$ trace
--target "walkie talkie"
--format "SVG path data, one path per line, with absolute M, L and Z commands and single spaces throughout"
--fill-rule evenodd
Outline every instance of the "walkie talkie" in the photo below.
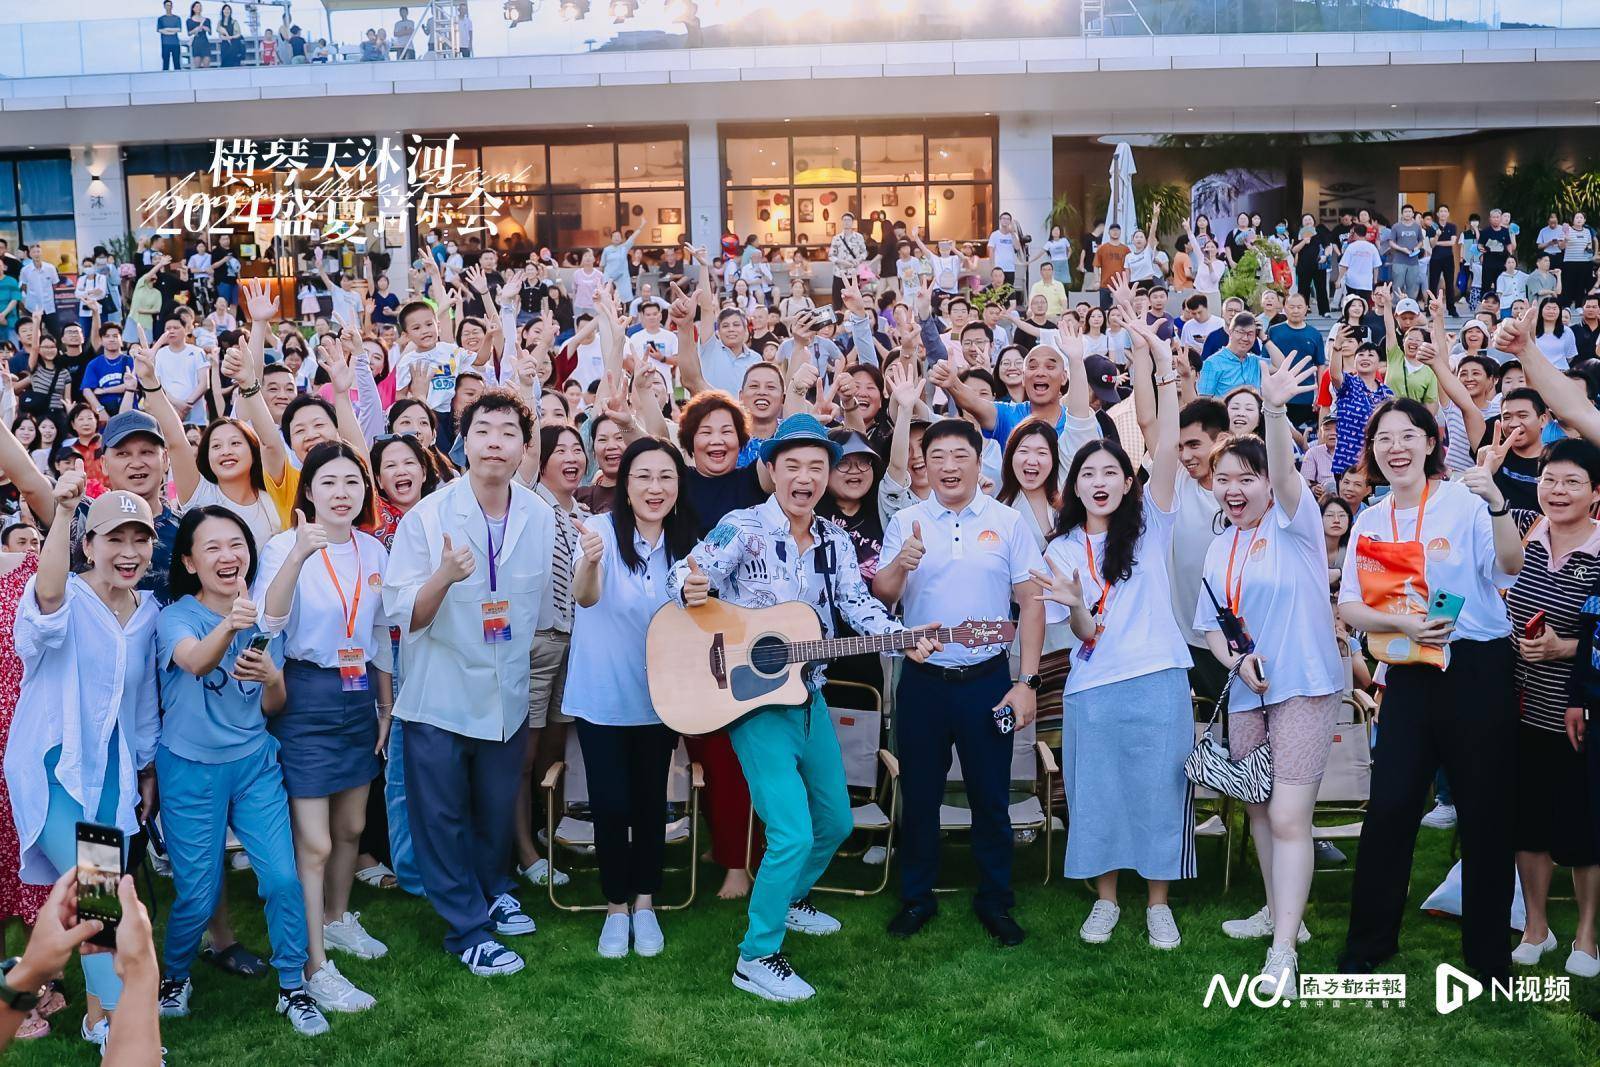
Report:
M 1220 629 L 1226 640 L 1229 651 L 1237 656 L 1244 656 L 1254 652 L 1254 642 L 1241 619 L 1226 605 L 1219 603 L 1207 580 L 1203 578 L 1202 583 L 1216 610 L 1216 617 Z

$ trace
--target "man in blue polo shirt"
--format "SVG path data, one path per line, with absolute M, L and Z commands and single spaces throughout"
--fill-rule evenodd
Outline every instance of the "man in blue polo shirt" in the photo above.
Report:
M 1255 354 L 1257 323 L 1254 315 L 1245 310 L 1234 315 L 1227 326 L 1228 340 L 1224 347 L 1206 359 L 1202 367 L 1196 391 L 1201 395 L 1219 397 L 1242 385 L 1261 387 L 1261 357 Z

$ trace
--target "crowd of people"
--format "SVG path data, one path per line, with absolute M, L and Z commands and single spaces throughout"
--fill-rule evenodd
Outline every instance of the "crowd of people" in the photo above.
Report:
M 466 2 L 435 10 L 425 6 L 422 19 L 413 18 L 409 7 L 400 6 L 392 30 L 386 27 L 369 28 L 361 40 L 349 46 L 312 36 L 291 17 L 289 5 L 284 4 L 281 25 L 256 32 L 236 19 L 233 3 L 221 3 L 215 19 L 206 13 L 208 4 L 192 0 L 184 17 L 175 12 L 174 0 L 164 0 L 155 27 L 160 47 L 163 70 L 183 70 L 186 44 L 189 68 L 322 64 L 348 60 L 368 62 L 423 58 L 469 58 L 473 53 L 473 25 Z M 251 24 L 255 23 L 255 4 L 242 2 Z
M 663 605 L 810 603 L 828 635 L 907 635 L 904 657 L 870 654 L 806 666 L 807 702 L 763 708 L 722 731 L 682 740 L 703 769 L 720 896 L 749 899 L 731 983 L 775 1002 L 813 995 L 786 955 L 785 935 L 837 932 L 810 892 L 853 827 L 839 748 L 825 711 L 827 678 L 866 681 L 904 708 L 895 737 L 903 790 L 898 937 L 913 937 L 936 917 L 940 806 L 955 751 L 972 814 L 976 917 L 1001 946 L 1025 940 L 1012 895 L 1011 733 L 1045 715 L 1061 726 L 1067 875 L 1096 887 L 1079 936 L 1092 946 L 1117 936 L 1127 874 L 1145 880 L 1144 939 L 1158 951 L 1183 943 L 1170 883 L 1197 875 L 1190 756 L 1196 716 L 1225 699 L 1234 758 L 1270 746 L 1271 798 L 1246 806 L 1267 904 L 1223 926 L 1230 936 L 1270 940 L 1261 974 L 1293 997 L 1316 855 L 1311 820 L 1343 699 L 1356 688 L 1382 692 L 1381 719 L 1343 946 L 1315 950 L 1319 968 L 1370 973 L 1397 952 L 1413 851 L 1431 787 L 1460 834 L 1464 866 L 1462 956 L 1477 975 L 1501 980 L 1568 941 L 1567 972 L 1599 976 L 1600 761 L 1584 732 L 1600 698 L 1598 297 L 1482 302 L 1454 332 L 1448 283 L 1431 292 L 1406 271 L 1351 279 L 1364 237 L 1352 230 L 1338 270 L 1349 299 L 1327 333 L 1307 324 L 1309 298 L 1294 285 L 1219 305 L 1202 290 L 1175 305 L 1152 257 L 1094 249 L 1099 299 L 1073 305 L 1049 273 L 1021 292 L 1024 243 L 1005 215 L 989 241 L 992 275 L 964 283 L 961 256 L 910 231 L 891 253 L 932 269 L 875 272 L 852 218 L 834 242 L 831 304 L 801 276 L 783 299 L 745 275 L 745 250 L 674 249 L 655 272 L 632 272 L 627 234 L 584 254 L 568 282 L 537 257 L 515 266 L 435 240 L 411 263 L 404 295 L 316 263 L 325 295 L 298 324 L 267 283 L 216 274 L 217 249 L 154 250 L 128 301 L 90 299 L 84 324 L 29 308 L 0 401 L 0 471 L 11 510 L 0 557 L 0 724 L 6 726 L 0 916 L 42 926 L 46 888 L 72 869 L 78 820 L 118 826 L 174 884 L 157 997 L 162 1017 L 188 1016 L 196 961 L 277 980 L 276 1010 L 303 1035 L 375 1004 L 334 962 L 388 952 L 352 906 L 353 883 L 424 897 L 446 950 L 475 976 L 507 976 L 525 965 L 513 942 L 536 931 L 518 891 L 569 877 L 541 833 L 539 783 L 574 731 L 583 758 L 602 895 L 599 956 L 658 955 L 667 942 L 658 910 L 669 767 L 679 740 L 653 707 L 643 651 L 649 622 Z M 127 1000 L 118 967 L 86 955 L 84 1038 L 104 1044 Z M 265 960 L 237 940 L 224 871 L 255 871 L 271 948 Z M 1018 625 L 1013 647 L 941 645 L 938 627 L 1010 616 Z M 1558 938 L 1545 912 L 1554 866 L 1574 868 L 1579 926 Z M 1185 227 L 1204 258 L 1241 257 L 1251 240 L 1207 241 L 1199 219 Z M 23 1031 L 41 1037 L 65 999 L 45 988 Z M 1528 924 L 1510 944 L 1514 872 L 1520 877 Z M 1069 246 L 1047 246 L 1044 271 L 1071 271 Z

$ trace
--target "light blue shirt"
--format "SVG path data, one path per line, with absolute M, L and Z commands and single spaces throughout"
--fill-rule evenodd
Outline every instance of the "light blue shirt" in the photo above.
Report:
M 1259 388 L 1261 384 L 1262 358 L 1248 352 L 1242 359 L 1230 349 L 1225 348 L 1208 357 L 1203 364 L 1197 386 L 1197 393 L 1203 396 L 1221 397 L 1234 388 L 1244 385 Z
M 700 356 L 702 375 L 711 388 L 723 390 L 732 396 L 737 397 L 742 387 L 744 376 L 749 367 L 761 362 L 760 353 L 747 345 L 739 355 L 735 355 L 719 338 L 713 336 L 701 345 Z
M 174 662 L 173 656 L 178 645 L 188 638 L 204 639 L 223 619 L 190 594 L 162 610 L 157 626 L 157 668 L 160 673 L 160 696 L 163 715 L 160 744 L 179 758 L 206 764 L 228 763 L 254 754 L 266 740 L 267 731 L 262 709 L 262 684 L 239 681 L 232 677 L 233 664 L 260 630 L 255 627 L 235 632 L 220 663 L 204 677 L 198 677 Z M 276 636 L 266 650 L 277 666 L 283 666 L 283 641 Z
M 642 573 L 630 570 L 620 555 L 613 515 L 608 514 L 588 519 L 585 527 L 599 535 L 603 543 L 600 598 L 591 608 L 576 604 L 562 713 L 603 726 L 639 726 L 660 723 L 651 700 L 642 655 L 647 629 L 657 610 L 668 601 L 667 581 L 670 569 L 664 533 L 652 548 L 635 530 L 632 545 L 644 566 Z

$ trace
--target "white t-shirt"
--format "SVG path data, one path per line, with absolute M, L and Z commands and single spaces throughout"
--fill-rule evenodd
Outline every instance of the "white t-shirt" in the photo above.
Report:
M 1578 354 L 1575 336 L 1570 328 L 1564 328 L 1559 337 L 1552 331 L 1548 331 L 1535 337 L 1535 345 L 1558 370 L 1566 370 Z
M 1174 498 L 1176 515 L 1169 556 L 1171 597 L 1175 620 L 1189 645 L 1199 648 L 1206 647 L 1204 637 L 1193 627 L 1195 602 L 1203 595 L 1201 581 L 1207 552 L 1216 536 L 1216 517 L 1220 508 L 1212 491 L 1205 488 L 1180 467 L 1175 478 Z
M 431 351 L 411 351 L 395 368 L 396 390 L 402 392 L 406 391 L 414 374 L 423 373 L 429 377 L 429 388 L 426 400 L 430 408 L 438 412 L 449 412 L 453 400 L 457 376 L 462 365 L 462 352 L 455 344 L 440 341 Z
M 272 538 L 262 551 L 259 572 L 252 594 L 262 610 L 262 629 L 285 634 L 284 653 L 287 658 L 307 661 L 326 668 L 339 667 L 338 649 L 359 645 L 365 652 L 364 660 L 388 671 L 393 660 L 388 618 L 382 607 L 382 585 L 388 557 L 382 542 L 364 532 L 353 531 L 349 542 L 327 545 L 326 554 L 340 585 L 336 588 L 320 553 L 305 561 L 300 570 L 288 616 L 278 619 L 266 615 L 267 591 L 293 549 L 296 534 L 291 529 Z M 353 638 L 348 630 L 350 609 L 359 587 L 360 601 L 356 604 Z M 369 688 L 377 688 L 369 678 Z
M 179 503 L 184 510 L 207 505 L 221 506 L 239 516 L 250 529 L 259 553 L 271 538 L 278 534 L 282 528 L 279 513 L 266 491 L 258 492 L 256 502 L 248 505 L 239 503 L 228 498 L 217 484 L 202 478 L 192 495 Z
M 209 277 L 212 272 L 212 256 L 208 253 L 196 252 L 188 257 L 187 264 L 190 274 L 196 276 L 203 275 Z
M 575 347 L 576 364 L 573 375 L 587 391 L 591 384 L 602 382 L 606 372 L 603 347 L 597 333 L 587 341 Z
M 1238 678 L 1230 690 L 1229 711 L 1239 712 L 1301 696 L 1320 696 L 1343 690 L 1343 669 L 1334 633 L 1320 508 L 1310 494 L 1303 491 L 1293 518 L 1274 501 L 1255 530 L 1228 529 L 1214 539 L 1205 557 L 1204 578 L 1221 601 L 1239 598 L 1238 611 L 1255 643 L 1269 684 L 1266 694 L 1257 696 Z M 1194 607 L 1193 626 L 1199 631 L 1220 630 L 1215 607 L 1203 590 Z
M 1362 291 L 1372 291 L 1375 275 L 1381 264 L 1381 258 L 1376 248 L 1370 241 L 1359 239 L 1352 241 L 1343 251 L 1340 262 L 1345 271 L 1344 282 L 1347 289 L 1354 289 Z
M 996 229 L 987 239 L 994 266 L 1006 272 L 1014 272 L 1016 268 L 1016 235 Z
M 194 345 L 186 343 L 178 348 L 163 345 L 156 350 L 154 357 L 156 373 L 162 387 L 174 402 L 187 401 L 198 392 L 205 376 L 205 357 L 201 349 Z
M 1492 524 L 1486 503 L 1457 482 L 1435 483 L 1427 499 L 1420 539 L 1426 545 L 1425 590 L 1416 590 L 1416 610 L 1426 611 L 1427 600 L 1433 591 L 1442 590 L 1462 596 L 1465 602 L 1451 638 L 1484 641 L 1509 636 L 1511 627 L 1499 589 L 1511 587 L 1515 579 L 1501 571 L 1495 554 Z M 1417 509 L 1395 510 L 1392 495 L 1360 512 L 1353 524 L 1339 592 L 1339 604 L 1361 601 L 1358 567 L 1358 547 L 1361 536 L 1384 542 L 1394 542 L 1396 529 L 1401 540 L 1417 540 Z
M 1147 495 L 1144 501 L 1144 531 L 1136 544 L 1131 576 L 1111 587 L 1105 605 L 1104 630 L 1091 657 L 1086 662 L 1075 653 L 1064 691 L 1068 695 L 1169 669 L 1193 666 L 1188 648 L 1171 612 L 1150 609 L 1169 592 L 1168 559 L 1176 512 L 1162 512 Z M 1078 572 L 1091 612 L 1101 596 L 1103 578 L 1098 568 L 1089 565 L 1085 544 L 1093 544 L 1096 565 L 1102 563 L 1105 535 L 1094 535 L 1091 540 L 1082 527 L 1052 541 L 1044 554 L 1065 574 Z M 1046 623 L 1060 622 L 1070 615 L 1065 607 L 1048 602 Z
M 673 380 L 671 367 L 659 357 L 673 358 L 677 356 L 678 342 L 675 333 L 664 328 L 654 333 L 644 330 L 640 330 L 628 336 L 625 343 L 626 353 L 634 358 L 636 368 L 644 365 L 647 346 L 653 343 L 657 348 L 655 355 L 650 358 L 650 365 L 659 371 L 669 383 Z M 580 382 L 587 385 L 587 381 L 581 378 Z
M 953 293 L 958 292 L 961 267 L 961 256 L 953 252 L 948 255 L 934 255 L 931 259 L 933 269 L 934 287 L 942 292 Z
M 1180 334 L 1181 341 L 1185 346 L 1193 349 L 1197 352 L 1203 350 L 1205 341 L 1211 333 L 1223 328 L 1223 324 L 1220 318 L 1216 316 L 1210 316 L 1203 322 L 1196 319 L 1190 319 L 1184 322 Z

